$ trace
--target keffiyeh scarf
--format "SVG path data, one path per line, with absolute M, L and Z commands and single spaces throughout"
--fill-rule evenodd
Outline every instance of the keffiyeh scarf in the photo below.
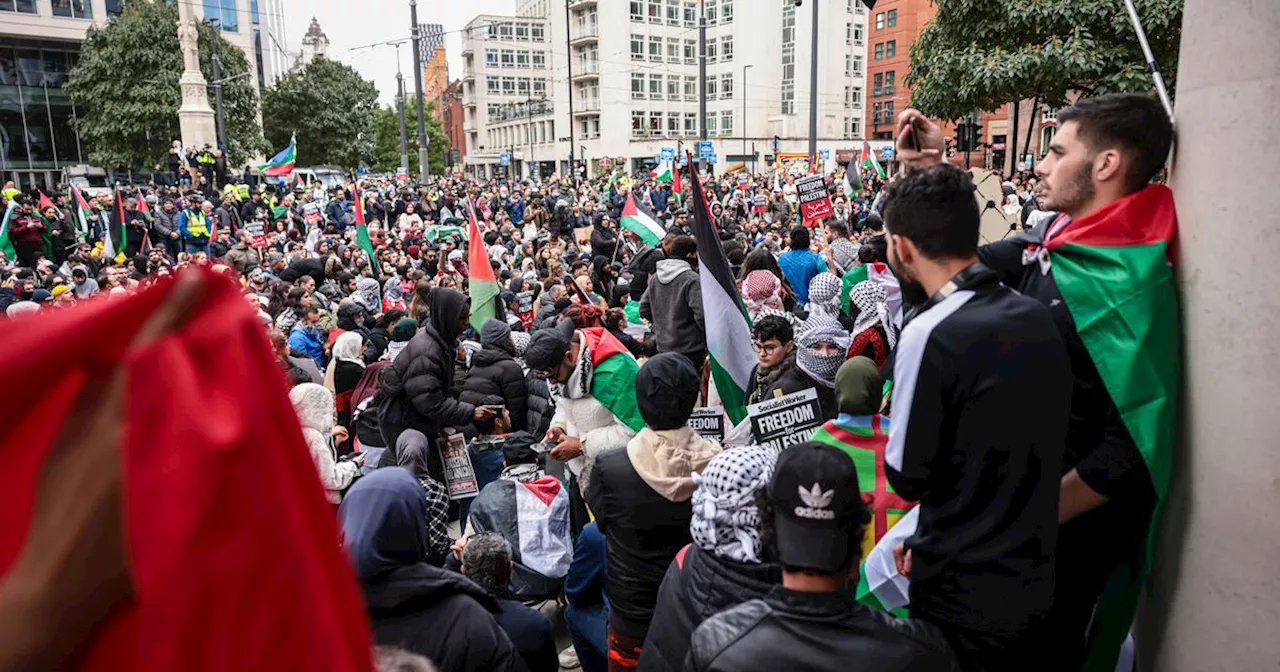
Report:
M 809 303 L 807 307 L 811 316 L 825 316 L 836 319 L 840 309 L 840 300 L 841 282 L 838 276 L 829 272 L 823 272 L 814 276 L 809 285 Z
M 836 374 L 840 366 L 845 360 L 851 340 L 847 332 L 842 329 L 838 321 L 833 318 L 825 316 L 812 316 L 805 323 L 807 327 L 803 334 L 797 339 L 797 366 L 815 380 L 829 388 L 834 388 Z M 821 355 L 812 350 L 812 346 L 824 342 L 829 342 L 837 345 L 839 349 L 837 353 L 829 355 Z
M 781 280 L 771 272 L 763 270 L 757 270 L 748 274 L 743 284 L 743 296 L 748 312 L 754 314 L 765 308 L 770 308 L 780 311 L 784 310 L 781 294 Z
M 719 557 L 742 563 L 761 563 L 760 519 L 755 497 L 758 490 L 767 486 L 776 465 L 776 451 L 760 446 L 747 446 L 725 451 L 713 458 L 702 472 L 692 474 L 697 487 L 692 496 L 692 518 L 690 530 L 693 541 L 698 547 Z
M 585 338 L 579 337 L 580 343 L 578 361 L 566 383 L 562 387 L 562 394 L 571 399 L 581 399 L 591 394 L 591 386 L 594 370 L 590 350 L 587 346 Z
M 853 287 L 850 294 L 851 303 L 858 308 L 859 312 L 853 331 L 854 336 L 878 324 L 884 327 L 889 347 L 895 347 L 897 332 L 888 328 L 889 322 L 888 318 L 887 295 L 883 287 L 871 281 L 863 281 Z

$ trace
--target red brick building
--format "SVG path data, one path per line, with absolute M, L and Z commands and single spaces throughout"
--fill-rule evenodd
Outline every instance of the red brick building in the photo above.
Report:
M 446 165 L 460 167 L 463 163 L 467 154 L 466 137 L 464 129 L 464 115 L 461 101 L 462 91 L 461 80 L 455 80 L 446 87 L 436 100 L 436 107 L 441 119 L 444 131 L 449 140 L 450 155 L 447 155 Z M 455 157 L 451 152 L 457 152 Z

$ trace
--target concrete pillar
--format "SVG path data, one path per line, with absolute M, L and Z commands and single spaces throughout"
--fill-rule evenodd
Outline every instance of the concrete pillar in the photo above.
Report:
M 1276 423 L 1280 400 L 1280 192 L 1276 187 L 1276 157 L 1280 155 L 1280 4 L 1275 0 L 1186 0 L 1176 93 L 1177 157 L 1172 175 L 1180 226 L 1178 268 L 1183 322 L 1184 378 L 1180 443 L 1153 576 L 1138 622 L 1139 663 L 1143 671 L 1274 670 L 1280 667 L 1280 465 L 1280 436 Z

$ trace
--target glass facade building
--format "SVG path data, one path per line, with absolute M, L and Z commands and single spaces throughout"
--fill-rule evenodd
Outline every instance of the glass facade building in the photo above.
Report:
M 74 129 L 73 122 L 76 112 L 70 96 L 62 87 L 78 56 L 78 44 L 0 36 L 0 171 L 6 180 L 15 180 L 24 184 L 48 184 L 64 166 L 87 162 L 87 153 Z

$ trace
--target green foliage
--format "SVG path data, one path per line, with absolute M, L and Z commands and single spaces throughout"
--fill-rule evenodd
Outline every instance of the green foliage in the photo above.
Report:
M 356 167 L 361 159 L 372 152 L 373 143 L 371 125 L 377 106 L 377 89 L 372 82 L 364 79 L 349 66 L 322 57 L 317 58 L 300 71 L 289 73 L 264 93 L 262 106 L 263 124 L 269 144 L 277 150 L 287 145 L 292 134 L 296 133 L 299 165 L 332 165 L 348 168 Z
M 1040 101 L 1054 107 L 1065 105 L 1070 92 L 1093 94 L 1121 91 L 1154 91 L 1140 46 L 1122 0 L 935 0 L 938 11 L 911 48 L 911 67 L 906 82 L 912 89 L 912 105 L 933 117 L 955 120 L 976 109 L 993 110 L 1008 102 L 1040 96 Z M 1134 0 L 1161 72 L 1172 96 L 1181 31 L 1183 0 Z
M 399 117 L 395 106 L 387 106 L 375 110 L 372 123 L 373 135 L 373 149 L 366 162 L 374 170 L 380 172 L 394 172 L 400 166 L 399 139 Z M 428 140 L 428 167 L 431 174 L 441 174 L 445 168 L 445 155 L 449 148 L 449 141 L 441 123 L 435 116 L 436 103 L 432 100 L 425 109 L 425 121 Z M 409 173 L 418 172 L 417 106 L 414 101 L 408 99 L 405 112 L 407 139 L 407 151 L 409 159 Z
M 173 140 L 181 138 L 177 112 L 182 102 L 179 81 L 184 66 L 177 34 L 177 5 L 157 2 L 126 2 L 123 13 L 100 28 L 90 27 L 75 68 L 71 72 L 66 85 L 77 107 L 76 129 L 89 149 L 90 162 L 100 167 L 118 169 L 149 167 L 165 163 L 167 151 Z M 256 78 L 243 51 L 226 40 L 216 28 L 200 24 L 198 39 L 201 69 L 207 82 L 212 82 L 211 41 L 218 40 L 223 81 L 224 114 L 229 146 L 229 165 L 240 165 L 266 148 L 257 121 Z M 207 91 L 212 106 L 215 96 L 212 84 Z

